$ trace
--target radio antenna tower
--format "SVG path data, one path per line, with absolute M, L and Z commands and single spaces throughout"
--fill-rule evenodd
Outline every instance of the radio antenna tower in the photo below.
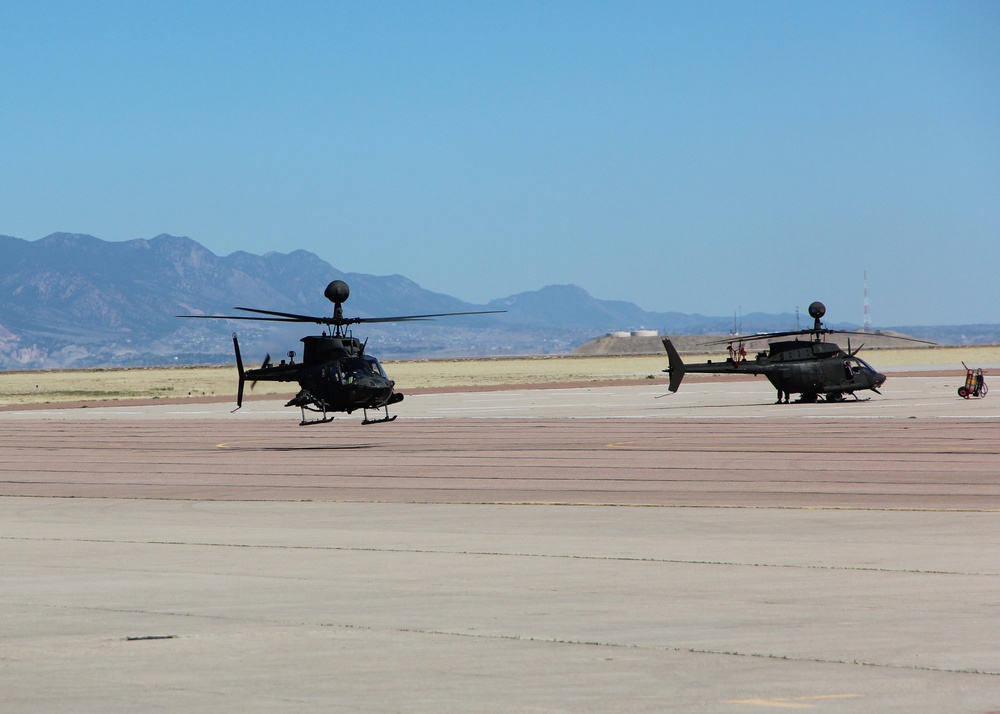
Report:
M 869 298 L 867 278 L 867 271 L 864 271 L 864 323 L 863 330 L 868 333 L 871 329 L 871 323 L 869 302 Z

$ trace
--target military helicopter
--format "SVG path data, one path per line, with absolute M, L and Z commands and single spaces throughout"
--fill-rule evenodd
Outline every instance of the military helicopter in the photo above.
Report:
M 376 358 L 365 353 L 366 342 L 358 341 L 346 327 L 353 324 L 424 320 L 438 317 L 500 313 L 505 311 L 477 311 L 371 318 L 343 317 L 343 304 L 350 295 L 348 283 L 336 279 L 326 286 L 324 296 L 335 304 L 333 317 L 311 316 L 242 307 L 233 309 L 265 316 L 245 316 L 191 315 L 177 316 L 191 318 L 316 323 L 332 328 L 332 333 L 302 337 L 303 353 L 301 362 L 295 362 L 295 351 L 288 351 L 288 361 L 282 359 L 279 364 L 272 364 L 268 353 L 259 369 L 244 369 L 237 334 L 232 334 L 239 378 L 236 412 L 242 405 L 245 382 L 251 379 L 251 389 L 257 381 L 297 382 L 302 389 L 284 406 L 301 408 L 302 417 L 300 426 L 328 423 L 335 418 L 329 413 L 364 410 L 364 425 L 394 421 L 397 415 L 389 415 L 388 406 L 403 401 L 404 395 L 394 390 L 394 384 Z M 368 419 L 368 410 L 385 410 L 382 418 Z M 306 411 L 322 414 L 317 418 L 307 419 Z
M 788 403 L 792 393 L 800 394 L 799 402 L 813 403 L 821 399 L 827 402 L 839 402 L 850 396 L 860 401 L 855 392 L 869 390 L 877 393 L 887 378 L 856 355 L 861 347 L 851 350 L 849 338 L 846 352 L 837 345 L 824 339 L 828 334 L 865 335 L 870 333 L 839 331 L 825 328 L 820 321 L 827 310 L 822 302 L 816 301 L 809 306 L 809 315 L 814 318 L 813 329 L 738 337 L 707 343 L 712 344 L 729 343 L 729 356 L 725 362 L 709 362 L 697 364 L 685 364 L 669 338 L 662 338 L 667 353 L 669 367 L 663 371 L 670 374 L 669 392 L 677 392 L 685 373 L 704 373 L 764 375 L 778 391 L 778 403 Z M 769 340 L 769 351 L 758 353 L 753 360 L 747 358 L 744 343 Z M 934 344 L 927 341 L 893 335 L 897 339 Z M 795 339 L 775 341 L 786 337 Z

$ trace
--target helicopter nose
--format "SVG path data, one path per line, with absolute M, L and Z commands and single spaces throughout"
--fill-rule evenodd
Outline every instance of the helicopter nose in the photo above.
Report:
M 393 381 L 376 375 L 370 375 L 355 382 L 354 387 L 358 395 L 364 395 L 363 398 L 374 403 L 381 402 L 389 398 L 392 394 L 394 383 Z
M 881 387 L 886 380 L 887 376 L 881 373 L 876 372 L 875 377 L 875 387 Z

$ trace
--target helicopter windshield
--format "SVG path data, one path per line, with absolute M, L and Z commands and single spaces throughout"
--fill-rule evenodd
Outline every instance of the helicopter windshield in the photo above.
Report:
M 380 375 L 385 378 L 389 378 L 379 362 L 375 357 L 367 356 L 364 358 L 366 362 L 368 362 L 373 372 Z
M 852 372 L 857 373 L 864 371 L 873 374 L 877 371 L 862 359 L 853 355 L 846 361 L 850 367 Z
M 356 371 L 366 372 L 373 371 L 370 363 L 367 358 L 363 359 L 359 357 L 349 357 L 341 360 L 340 364 L 341 370 L 345 372 L 358 372 Z
M 376 358 L 370 356 L 358 357 L 356 356 L 343 359 L 340 363 L 340 367 L 343 372 L 353 372 L 372 373 L 388 379 L 386 373 Z

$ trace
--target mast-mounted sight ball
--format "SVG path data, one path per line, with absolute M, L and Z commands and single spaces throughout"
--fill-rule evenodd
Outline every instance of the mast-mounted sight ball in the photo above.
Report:
M 825 314 L 826 310 L 825 306 L 822 302 L 816 301 L 811 303 L 808 309 L 809 315 L 815 319 L 822 318 Z
M 348 284 L 341 280 L 334 280 L 327 285 L 324 294 L 327 299 L 336 304 L 343 303 L 348 299 L 350 292 Z

